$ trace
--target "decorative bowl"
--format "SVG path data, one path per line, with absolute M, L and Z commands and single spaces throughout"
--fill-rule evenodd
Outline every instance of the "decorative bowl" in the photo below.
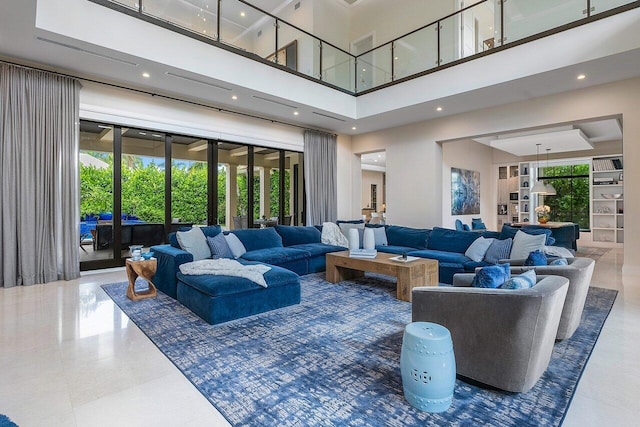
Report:
M 610 194 L 603 194 L 601 193 L 602 198 L 607 199 L 620 199 L 623 195 L 622 193 Z

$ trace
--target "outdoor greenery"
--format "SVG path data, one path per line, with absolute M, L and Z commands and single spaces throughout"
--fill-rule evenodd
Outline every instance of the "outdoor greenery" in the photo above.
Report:
M 581 229 L 590 229 L 590 224 L 589 205 L 590 201 L 589 188 L 589 164 L 581 164 L 579 165 L 555 166 L 542 168 L 542 173 L 545 183 L 551 183 L 556 190 L 557 196 L 547 196 L 539 203 L 550 206 L 550 216 L 552 221 L 569 222 L 578 223 Z
M 135 216 L 147 222 L 164 223 L 164 191 L 165 181 L 164 162 L 157 163 L 153 161 L 146 164 L 139 156 L 123 155 L 122 166 L 122 213 Z M 203 162 L 174 162 L 171 169 L 172 185 L 172 195 L 171 218 L 179 218 L 183 222 L 205 224 L 207 220 L 207 164 Z M 113 158 L 112 154 L 92 152 L 86 153 L 106 162 L 108 166 L 104 168 L 92 166 L 80 165 L 81 203 L 81 215 L 94 214 L 113 211 Z M 226 221 L 225 213 L 226 203 L 226 168 L 221 164 L 218 168 L 218 219 L 223 225 Z M 278 216 L 279 184 L 279 170 L 272 170 L 270 180 L 270 216 Z M 238 192 L 237 215 L 247 214 L 247 174 L 238 174 Z M 259 218 L 260 199 L 259 176 L 254 178 L 254 218 Z M 285 171 L 285 195 L 289 188 L 289 172 Z M 285 197 L 285 212 L 289 212 L 289 198 Z

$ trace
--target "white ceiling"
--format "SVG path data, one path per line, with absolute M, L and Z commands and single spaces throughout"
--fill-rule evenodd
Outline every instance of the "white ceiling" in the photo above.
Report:
M 537 155 L 537 144 L 540 144 L 539 151 L 543 155 L 549 148 L 551 153 L 580 151 L 593 149 L 598 142 L 622 140 L 622 128 L 619 119 L 605 119 L 579 123 L 572 125 L 558 126 L 541 129 L 510 133 L 473 139 L 476 141 L 517 156 Z
M 628 49 L 619 53 L 547 71 L 497 83 L 488 82 L 474 90 L 459 90 L 453 87 L 465 82 L 459 80 L 455 70 L 464 70 L 466 76 L 477 64 L 500 60 L 490 59 L 518 49 L 511 49 L 442 71 L 389 88 L 353 99 L 353 116 L 341 115 L 328 108 L 288 100 L 286 91 L 280 91 L 279 97 L 193 73 L 174 67 L 89 44 L 81 40 L 62 38 L 56 46 L 43 41 L 37 37 L 55 38 L 55 34 L 45 34 L 35 28 L 36 0 L 0 0 L 0 58 L 100 81 L 237 111 L 307 127 L 313 127 L 346 134 L 358 134 L 504 104 L 633 77 L 640 76 L 640 49 Z M 434 92 L 440 94 L 432 99 L 400 104 L 398 100 L 408 98 L 407 93 L 413 94 Z M 451 76 L 449 96 L 442 91 L 441 76 Z M 267 7 L 275 8 L 289 0 L 269 0 Z M 585 73 L 590 77 L 580 82 L 574 81 L 577 73 Z M 148 71 L 154 78 L 144 80 L 140 76 L 142 71 Z M 278 105 L 263 99 L 277 100 L 288 105 Z M 476 76 L 466 81 L 484 80 L 483 76 Z M 231 101 L 231 92 L 239 96 L 237 101 Z M 436 112 L 436 106 L 444 105 L 444 111 Z M 599 28 L 595 22 L 584 27 Z M 175 75 L 187 76 L 193 79 L 176 78 Z M 292 109 L 299 112 L 298 116 L 292 116 Z M 270 66 L 256 65 L 256 69 Z
M 384 172 L 386 169 L 386 151 L 380 151 L 378 152 L 367 153 L 361 155 L 361 165 L 363 170 L 366 170 Z

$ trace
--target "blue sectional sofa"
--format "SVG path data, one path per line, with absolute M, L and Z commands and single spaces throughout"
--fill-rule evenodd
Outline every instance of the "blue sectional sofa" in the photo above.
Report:
M 237 230 L 232 232 L 244 245 L 246 252 L 237 260 L 244 264 L 262 263 L 273 267 L 265 276 L 268 287 L 264 288 L 246 279 L 227 276 L 193 276 L 180 274 L 179 266 L 193 260 L 192 254 L 181 249 L 174 232 L 169 235 L 169 244 L 151 247 L 159 263 L 153 282 L 159 290 L 176 299 L 210 323 L 219 323 L 289 305 L 298 303 L 300 299 L 299 276 L 326 270 L 326 253 L 347 250 L 343 247 L 321 244 L 321 227 L 277 226 L 272 228 Z M 518 229 L 504 228 L 501 232 L 485 231 L 480 232 L 460 231 L 436 227 L 432 229 L 421 229 L 398 226 L 384 226 L 387 243 L 375 246 L 379 252 L 408 255 L 438 260 L 439 264 L 439 279 L 441 283 L 452 284 L 455 273 L 474 272 L 477 267 L 489 265 L 486 261 L 476 262 L 464 255 L 468 248 L 479 237 L 506 239 L 516 233 Z M 219 226 L 201 227 L 205 235 L 212 237 L 222 232 Z M 524 230 L 532 234 L 550 234 L 549 230 Z
M 239 230 L 231 232 L 244 244 L 246 252 L 237 260 L 243 264 L 268 264 L 272 269 L 263 275 L 268 286 L 264 288 L 246 279 L 232 276 L 194 275 L 185 275 L 180 272 L 180 265 L 194 260 L 192 254 L 181 249 L 174 232 L 169 235 L 169 244 L 153 246 L 151 249 L 158 261 L 157 271 L 153 281 L 157 288 L 164 293 L 176 299 L 211 324 L 216 324 L 294 304 L 300 303 L 300 291 L 299 276 L 325 270 L 325 253 L 345 250 L 347 248 L 322 244 L 320 231 L 314 227 L 277 226 L 272 228 Z M 213 237 L 222 232 L 220 226 L 210 226 L 201 228 L 205 236 Z
M 464 255 L 471 244 L 480 236 L 497 238 L 499 233 L 487 231 L 481 232 L 460 231 L 436 227 L 432 229 L 420 229 L 398 226 L 387 226 L 386 231 L 388 246 L 377 245 L 376 249 L 380 252 L 399 254 L 407 253 L 407 255 L 438 260 L 439 264 L 439 282 L 449 284 L 453 283 L 453 275 L 457 273 L 472 272 L 478 267 L 490 264 L 483 262 L 475 262 Z

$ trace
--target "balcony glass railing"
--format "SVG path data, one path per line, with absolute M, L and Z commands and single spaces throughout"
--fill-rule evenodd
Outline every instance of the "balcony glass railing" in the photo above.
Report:
M 522 40 L 584 23 L 589 18 L 605 12 L 615 13 L 640 6 L 640 1 L 618 0 L 482 0 L 414 31 L 356 56 L 302 29 L 242 0 L 89 0 L 223 47 L 352 94 L 359 94 L 438 69 Z

